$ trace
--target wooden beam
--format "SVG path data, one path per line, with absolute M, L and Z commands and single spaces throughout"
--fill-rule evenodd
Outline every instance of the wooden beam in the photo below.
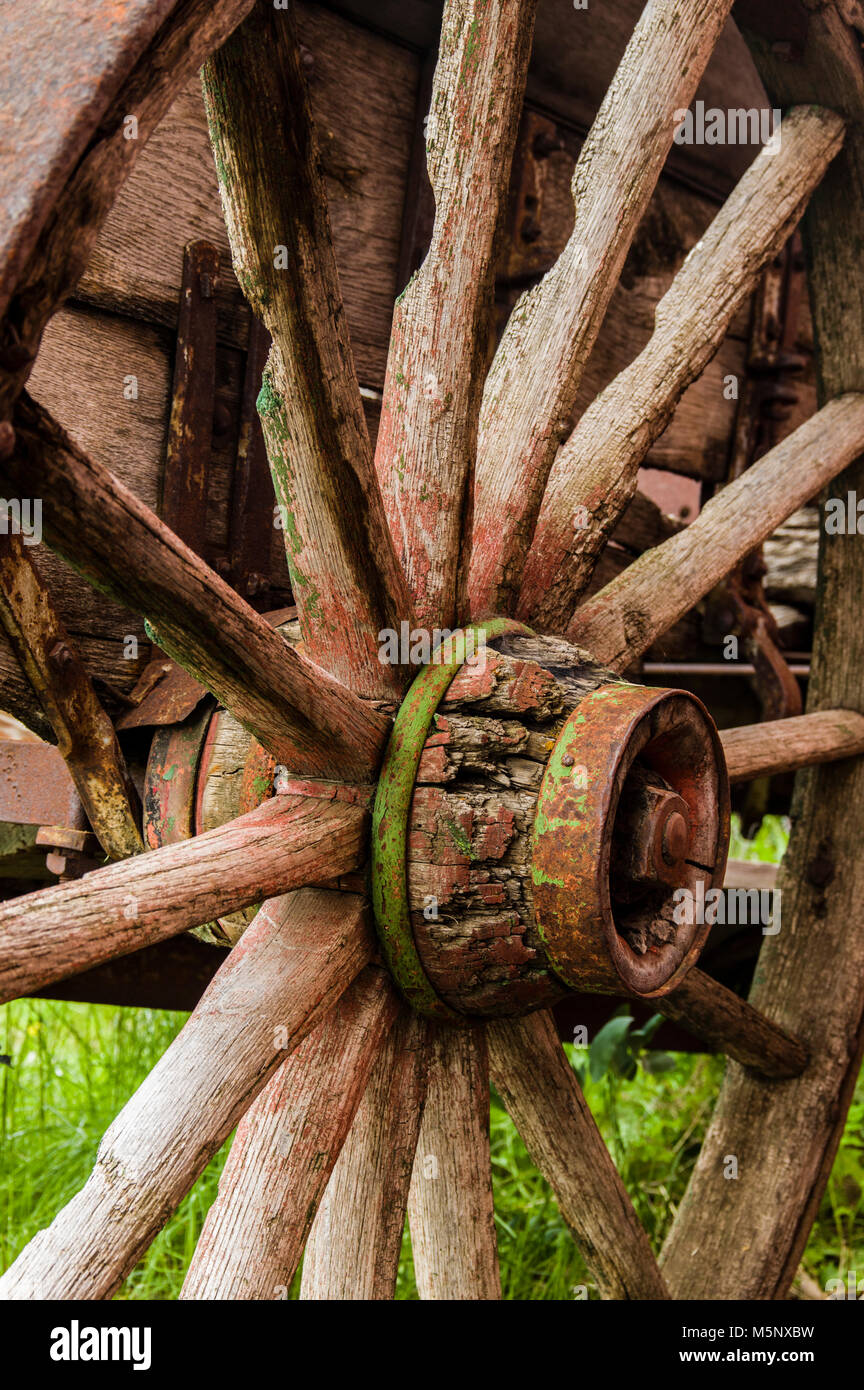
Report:
M 532 40 L 536 0 L 446 0 L 426 134 L 427 162 L 436 205 L 432 242 L 425 262 L 396 302 L 376 455 L 389 521 L 414 593 L 419 620 L 431 629 L 455 622 L 466 489 L 473 474 L 494 276 L 494 240 L 506 198 Z
M 501 1296 L 493 1206 L 489 1137 L 489 1082 L 488 1059 L 484 1024 L 463 1028 L 436 1028 L 433 1037 L 427 1096 L 410 1186 L 408 1206 L 415 1275 L 421 1300 L 498 1300 Z
M 620 672 L 633 662 L 791 514 L 842 471 L 864 448 L 864 393 L 849 393 L 833 400 L 706 504 L 695 521 L 652 551 L 647 552 L 577 610 L 565 634 L 570 641 L 587 648 L 598 662 Z
M 385 971 L 368 965 L 316 1028 L 282 1065 L 240 1121 L 221 1179 L 217 1197 L 209 1211 L 179 1297 L 186 1300 L 272 1300 L 287 1296 L 319 1202 L 350 1127 L 378 1054 L 399 1009 L 398 997 Z
M 302 630 L 310 657 L 359 694 L 384 699 L 401 694 L 407 672 L 379 660 L 379 631 L 412 619 L 410 596 L 385 518 L 355 369 L 334 254 L 324 181 L 291 12 L 260 4 L 205 66 L 202 76 L 211 137 L 238 281 L 253 309 L 269 329 L 274 342 L 258 403 L 283 523 L 287 557 Z
M 16 265 L 3 289 L 10 294 L 0 329 L 0 415 L 7 417 L 30 372 L 48 319 L 74 287 L 86 267 L 101 226 L 153 129 L 208 55 L 222 44 L 252 6 L 255 0 L 187 0 L 130 7 L 128 0 L 112 15 L 111 23 L 122 30 L 122 9 L 151 10 L 150 40 L 135 60 L 130 53 L 124 74 L 122 53 L 111 52 L 111 65 L 95 79 L 94 92 L 113 91 L 108 108 L 89 113 L 91 127 L 98 113 L 98 128 L 89 135 L 83 149 L 69 160 L 51 203 L 38 212 L 38 236 L 31 244 L 24 265 Z M 89 15 L 85 40 L 91 44 L 94 61 L 105 61 L 106 46 L 95 38 L 93 20 Z M 62 119 L 67 113 L 68 93 L 84 89 L 71 74 L 58 105 Z M 75 47 L 71 16 L 64 15 L 59 39 L 65 47 Z M 72 140 L 79 143 L 83 114 L 76 109 L 69 123 Z M 51 127 L 51 109 L 41 112 L 41 125 Z M 54 48 L 47 48 L 42 61 L 57 60 Z M 50 168 L 51 183 L 58 183 L 58 169 Z M 44 187 L 34 191 L 38 202 L 44 197 Z M 32 54 L 33 36 L 27 34 Z
M 269 897 L 309 883 L 329 881 L 360 866 L 365 850 L 367 813 L 357 804 L 302 797 L 273 797 L 255 810 L 207 833 L 95 871 L 76 881 L 46 889 L 0 904 L 0 1003 L 102 963 Z
M 304 1300 L 389 1300 L 394 1297 L 406 1215 L 409 1188 L 426 1096 L 430 1053 L 428 1024 L 423 1018 L 404 1009 L 384 1045 L 316 1215 L 305 1250 L 300 1297 Z
M 790 843 L 777 879 L 783 905 L 781 933 L 764 940 L 750 997 L 751 1004 L 805 1041 L 813 1060 L 802 1076 L 777 1086 L 734 1066 L 728 1070 L 705 1143 L 665 1247 L 665 1271 L 674 1294 L 691 1298 L 786 1299 L 830 1173 L 860 1069 L 864 1035 L 864 866 L 860 830 L 864 807 L 864 761 L 850 759 L 802 772 L 796 780 Z M 762 32 L 744 31 L 772 100 L 781 105 L 827 97 L 850 121 L 844 148 L 815 193 L 803 223 L 821 400 L 849 391 L 864 391 L 864 291 L 859 250 L 864 234 L 864 75 L 858 36 L 845 25 L 835 3 L 813 11 L 796 5 L 806 36 L 801 54 L 777 54 L 763 33 L 787 18 L 791 0 L 774 7 L 740 5 L 742 24 L 753 9 Z M 808 711 L 854 710 L 864 715 L 864 633 L 860 605 L 864 582 L 864 551 L 859 534 L 827 535 L 822 527 L 814 644 L 808 693 Z M 837 496 L 864 495 L 864 460 L 857 458 L 835 484 Z M 726 1155 L 737 1158 L 737 1181 L 725 1182 L 721 1176 Z
M 105 1133 L 93 1172 L 83 1188 L 29 1244 L 0 1280 L 0 1297 L 8 1299 L 108 1299 L 116 1291 L 275 1070 L 333 1006 L 370 958 L 372 942 L 361 898 L 319 890 L 306 890 L 268 903 L 248 931 L 242 945 L 230 954 L 178 1036 Z
M 578 160 L 571 185 L 577 214 L 570 239 L 551 272 L 516 304 L 485 383 L 479 426 L 472 547 L 468 588 L 471 614 L 475 618 L 511 612 L 541 499 L 557 449 L 571 431 L 580 381 L 636 229 L 646 209 L 679 122 L 675 114 L 688 107 L 731 7 L 731 0 L 650 0 L 643 12 Z
M 651 1001 L 651 1006 L 664 1016 L 682 1025 L 708 1045 L 709 1050 L 722 1052 L 764 1079 L 786 1079 L 802 1074 L 810 1058 L 804 1044 L 724 986 L 698 969 L 692 969 L 676 989 Z
M 864 716 L 854 710 L 832 710 L 824 709 L 796 717 L 723 730 L 720 734 L 730 780 L 735 782 L 784 773 L 815 765 L 860 756 L 864 751 Z
M 519 1018 L 496 1019 L 487 1028 L 492 1079 L 537 1166 L 554 1191 L 561 1213 L 579 1244 L 604 1299 L 665 1299 L 669 1297 L 646 1235 L 588 1107 L 574 1073 L 565 1056 L 551 1015 L 545 1010 Z
M 24 396 L 15 410 L 16 449 L 0 466 L 3 484 L 18 489 L 18 495 L 38 494 L 43 500 L 43 528 L 46 541 L 80 570 L 92 584 L 145 615 L 159 645 L 212 692 L 264 746 L 293 771 L 307 775 L 362 780 L 374 775 L 390 721 L 293 649 L 264 620 L 175 535 L 109 471 L 83 453 L 44 409 Z
M 140 804 L 112 724 L 100 702 L 74 644 L 56 610 L 19 533 L 0 536 L 0 619 L 15 653 L 47 715 L 90 822 L 107 856 L 118 860 L 143 851 Z
M 639 468 L 650 448 L 667 425 L 684 391 L 703 371 L 723 341 L 734 315 L 752 290 L 763 267 L 776 256 L 800 218 L 810 194 L 841 145 L 845 124 L 835 112 L 809 107 L 795 109 L 783 119 L 781 146 L 764 148 L 687 259 L 656 308 L 654 332 L 646 347 L 588 408 L 552 466 L 522 581 L 517 616 L 544 631 L 563 631 L 591 577 L 598 555 L 636 492 Z

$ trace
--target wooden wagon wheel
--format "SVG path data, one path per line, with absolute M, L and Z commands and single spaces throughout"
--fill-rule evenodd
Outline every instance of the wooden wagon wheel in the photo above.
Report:
M 813 16 L 804 53 L 785 66 L 768 41 L 753 40 L 768 85 L 788 109 L 779 142 L 760 153 L 659 304 L 652 341 L 573 426 L 577 386 L 633 235 L 732 0 L 650 0 L 575 168 L 575 230 L 554 269 L 516 307 L 487 374 L 485 326 L 496 238 L 534 24 L 532 0 L 447 0 L 426 139 L 437 213 L 430 255 L 396 305 L 379 444 L 371 453 L 342 308 L 315 145 L 291 18 L 265 0 L 120 0 L 104 20 L 72 12 L 76 39 L 39 83 L 68 104 L 5 169 L 21 192 L 3 238 L 0 444 L 4 487 L 43 498 L 45 539 L 99 587 L 142 612 L 157 642 L 216 696 L 281 771 L 274 793 L 228 824 L 140 856 L 140 827 L 116 739 L 16 537 L 5 539 L 2 618 L 52 722 L 107 854 L 122 861 L 0 907 L 0 987 L 3 1000 L 267 899 L 165 1056 L 107 1131 L 91 1179 L 0 1279 L 5 1297 L 110 1297 L 238 1121 L 238 1134 L 184 1288 L 184 1297 L 279 1297 L 306 1251 L 302 1292 L 308 1298 L 392 1296 L 406 1208 L 422 1296 L 490 1299 L 500 1295 L 489 1170 L 488 1081 L 491 1073 L 607 1298 L 784 1296 L 827 1175 L 861 1054 L 864 944 L 855 912 L 862 862 L 849 810 L 864 805 L 861 627 L 854 600 L 864 567 L 853 538 L 823 542 L 821 625 L 806 716 L 718 735 L 698 701 L 620 679 L 646 648 L 803 502 L 844 471 L 843 491 L 864 483 L 864 308 L 854 250 L 864 229 L 864 73 L 855 37 L 830 4 Z M 238 280 L 274 338 L 259 404 L 286 535 L 303 642 L 288 644 L 112 475 L 85 455 L 23 390 L 45 325 L 80 273 L 117 186 L 180 85 L 203 60 L 208 115 Z M 599 553 L 634 491 L 637 466 L 813 195 L 806 221 L 824 404 L 816 416 L 600 592 L 580 603 Z M 582 1098 L 545 1006 L 573 986 L 646 996 L 733 1059 L 703 1153 L 659 1266 Z M 706 889 L 722 874 L 728 825 L 727 781 L 820 763 L 803 779 L 787 866 L 782 930 L 767 938 L 749 1005 L 694 969 L 704 933 L 668 912 L 676 888 Z M 485 649 L 438 651 L 406 695 L 412 664 L 381 660 L 382 639 L 471 621 L 488 633 Z M 375 799 L 372 851 L 377 946 L 363 882 Z M 723 1181 L 723 1155 L 738 1157 L 735 1191 Z

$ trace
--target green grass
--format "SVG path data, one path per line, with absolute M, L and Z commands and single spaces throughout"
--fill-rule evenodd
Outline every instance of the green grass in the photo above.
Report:
M 4 1269 L 84 1182 L 104 1130 L 183 1025 L 183 1015 L 26 999 L 0 1008 L 0 1052 L 11 1060 L 0 1065 L 0 1267 Z M 584 1079 L 585 1094 L 655 1248 L 659 1249 L 695 1162 L 723 1073 L 721 1058 L 681 1055 L 667 1071 L 648 1072 L 640 1065 L 629 1079 L 610 1074 Z M 545 1182 L 538 1176 L 510 1120 L 494 1096 L 491 1112 L 493 1174 L 503 1290 L 507 1299 L 557 1300 L 596 1295 L 591 1280 Z M 864 1080 L 860 1079 L 845 1134 L 805 1257 L 805 1270 L 824 1288 L 826 1280 L 854 1269 L 864 1278 Z M 217 1155 L 118 1295 L 126 1299 L 169 1299 L 177 1296 L 208 1207 L 214 1198 L 225 1152 Z M 736 842 L 734 854 L 776 859 L 785 845 L 785 828 L 777 822 L 764 826 L 756 842 Z M 409 1239 L 405 1236 L 397 1290 L 398 1298 L 416 1298 Z M 587 1071 L 585 1050 L 567 1049 L 581 1075 Z

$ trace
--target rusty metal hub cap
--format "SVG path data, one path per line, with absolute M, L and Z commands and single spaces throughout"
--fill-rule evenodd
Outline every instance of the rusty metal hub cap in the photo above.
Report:
M 716 728 L 703 705 L 689 693 L 614 683 L 602 687 L 584 698 L 565 723 L 543 777 L 532 837 L 534 912 L 553 969 L 571 989 L 659 996 L 673 988 L 698 958 L 710 928 L 699 909 L 702 892 L 722 883 L 728 849 L 729 807 L 728 778 Z

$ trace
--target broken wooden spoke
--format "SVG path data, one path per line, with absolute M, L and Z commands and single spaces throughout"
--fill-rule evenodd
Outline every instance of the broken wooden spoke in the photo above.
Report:
M 30 494 L 36 489 L 43 500 L 43 530 L 47 542 L 80 570 L 91 583 L 144 614 L 159 645 L 207 687 L 280 762 L 299 774 L 360 780 L 369 779 L 376 769 L 390 721 L 293 649 L 277 632 L 177 537 L 107 469 L 82 453 L 46 411 L 25 396 L 16 409 L 16 449 L 0 466 L 3 481 Z
M 786 1079 L 800 1075 L 809 1061 L 807 1049 L 803 1044 L 727 988 L 698 969 L 692 969 L 674 990 L 651 1001 L 651 1006 L 664 1016 L 680 1024 L 715 1051 L 722 1052 L 766 1079 Z M 728 892 L 759 893 L 757 889 L 732 889 Z
M 377 1056 L 399 1009 L 398 997 L 385 971 L 368 965 L 316 1028 L 282 1065 L 241 1120 L 183 1286 L 181 1298 L 200 1300 L 277 1299 L 288 1295 L 317 1206 L 350 1127 Z
M 101 704 L 76 648 L 61 621 L 19 534 L 0 535 L 0 619 L 15 653 L 47 715 L 94 832 L 108 857 L 118 860 L 143 851 L 140 805 L 110 719 Z
M 487 1027 L 492 1078 L 537 1167 L 554 1191 L 561 1213 L 574 1235 L 605 1299 L 665 1299 L 669 1296 L 647 1238 L 562 1049 L 554 1023 L 546 1010 L 522 1017 L 492 1020 Z
M 577 610 L 567 630 L 568 639 L 588 649 L 596 660 L 616 671 L 624 670 L 788 517 L 864 451 L 864 394 L 850 393 L 833 400 L 706 504 L 694 522 L 643 556 Z
M 424 1018 L 404 1009 L 385 1042 L 315 1218 L 305 1250 L 300 1297 L 304 1300 L 390 1300 L 395 1294 L 410 1183 L 426 1095 L 429 1059 L 429 1026 Z
M 71 15 L 57 12 L 63 30 L 57 35 L 58 49 L 77 55 L 66 78 L 68 89 L 93 88 L 85 126 L 59 132 L 59 144 L 65 145 L 66 185 L 57 187 L 45 181 L 45 166 L 35 161 L 38 184 L 12 247 L 4 246 L 0 305 L 5 311 L 0 337 L 0 413 L 6 416 L 29 375 L 46 323 L 83 274 L 102 224 L 151 133 L 179 93 L 211 52 L 218 48 L 253 5 L 254 0 L 177 0 L 172 4 L 150 4 L 149 22 L 143 27 L 137 55 L 126 34 L 122 52 L 106 51 L 105 40 L 89 13 L 80 28 L 70 33 Z M 44 95 L 45 110 L 54 105 L 65 111 L 67 98 L 52 91 Z M 4 186 L 19 189 L 22 175 L 14 168 Z M 113 27 L 122 35 L 122 17 L 113 17 Z M 54 129 L 54 122 L 48 118 L 41 123 L 48 132 Z M 27 142 L 20 145 L 25 159 L 32 154 Z M 14 57 L 16 46 L 8 43 L 3 52 Z M 34 176 L 24 174 L 25 186 Z M 109 59 L 105 72 L 97 69 Z
M 274 341 L 258 403 L 283 524 L 287 555 L 302 631 L 311 657 L 357 693 L 382 699 L 401 693 L 405 671 L 379 660 L 379 632 L 411 619 L 411 603 L 384 514 L 354 364 L 333 249 L 326 193 L 291 14 L 260 5 L 205 67 L 202 81 L 237 278 L 253 309 L 268 327 Z
M 571 431 L 580 380 L 635 231 L 643 215 L 672 142 L 678 112 L 689 105 L 732 5 L 729 0 L 651 0 L 644 10 L 582 150 L 571 183 L 577 215 L 571 237 L 553 269 L 515 307 L 485 383 L 479 426 L 469 587 L 470 611 L 475 618 L 513 611 L 524 561 L 555 453 Z
M 498 1300 L 501 1294 L 491 1180 L 489 1136 L 489 1077 L 485 1027 L 479 1024 L 468 1028 L 435 1028 L 426 1102 L 410 1186 L 408 1207 L 416 1282 L 422 1300 Z
M 270 1077 L 340 997 L 368 962 L 373 947 L 361 898 L 309 888 L 266 904 L 248 931 L 242 946 L 228 956 L 177 1038 L 108 1129 L 100 1145 L 96 1166 L 84 1187 L 29 1244 L 0 1280 L 0 1297 L 8 1299 L 107 1299 L 116 1291 Z
M 554 461 L 523 578 L 516 615 L 544 631 L 563 631 L 591 575 L 598 555 L 636 491 L 639 466 L 667 424 L 685 389 L 699 376 L 722 343 L 734 315 L 753 288 L 760 270 L 777 255 L 799 218 L 812 191 L 842 143 L 845 123 L 833 112 L 807 107 L 794 109 L 782 122 L 782 146 L 763 149 L 682 267 L 656 309 L 654 334 L 643 351 L 593 402 Z
M 416 602 L 419 619 L 429 627 L 450 625 L 455 619 L 465 493 L 473 472 L 494 269 L 493 245 L 508 182 L 532 39 L 536 0 L 448 0 L 444 9 L 439 53 L 426 129 L 427 162 L 437 208 L 431 246 L 424 263 L 397 302 L 393 320 L 376 463 L 389 520 Z
M 791 718 L 744 726 L 721 731 L 720 736 L 730 781 L 742 781 L 796 771 L 801 768 L 858 756 L 864 753 L 864 715 L 852 710 L 822 710 Z
M 356 803 L 280 795 L 231 822 L 193 838 L 96 870 L 76 881 L 29 894 L 0 905 L 0 1002 L 15 998 L 97 964 L 131 952 L 261 900 L 310 883 L 329 881 L 360 866 L 365 848 L 367 813 Z

